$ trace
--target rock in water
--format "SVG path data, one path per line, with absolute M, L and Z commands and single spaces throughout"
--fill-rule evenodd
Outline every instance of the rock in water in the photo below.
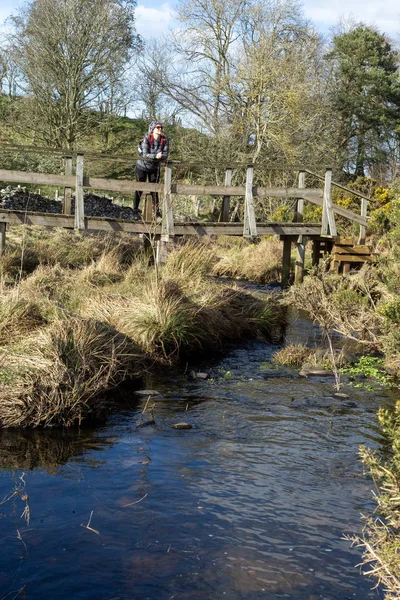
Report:
M 316 365 L 312 365 L 305 363 L 302 367 L 301 371 L 299 373 L 300 376 L 306 376 L 304 377 L 313 376 L 328 376 L 333 375 L 332 371 L 329 371 L 320 366 Z
M 134 395 L 138 397 L 144 397 L 153 396 L 151 397 L 158 396 L 162 396 L 162 394 L 157 391 L 153 390 L 137 390 L 133 392 Z
M 180 423 L 173 424 L 172 427 L 176 429 L 192 429 L 192 425 L 189 424 L 184 422 L 180 422 Z

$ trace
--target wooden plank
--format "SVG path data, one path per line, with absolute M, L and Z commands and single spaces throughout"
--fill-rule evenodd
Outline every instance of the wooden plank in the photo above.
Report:
M 51 213 L 38 213 L 0 209 L 0 222 L 12 224 L 20 224 L 39 225 L 47 227 L 55 227 L 74 228 L 74 216 Z M 175 223 L 175 235 L 230 235 L 243 236 L 243 223 L 236 223 Z M 257 225 L 257 231 L 259 235 L 287 235 L 291 236 L 306 235 L 310 237 L 320 237 L 320 224 L 272 223 L 262 223 Z M 112 219 L 101 217 L 85 217 L 85 229 L 111 231 L 119 231 L 144 233 L 149 231 L 148 225 L 135 221 Z
M 85 227 L 84 212 L 84 205 L 83 182 L 83 154 L 77 154 L 76 161 L 76 177 L 75 200 L 75 228 L 82 231 Z
M 18 184 L 26 183 L 42 185 L 52 185 L 62 187 L 68 186 L 73 187 L 75 184 L 75 180 L 73 176 L 29 172 L 0 169 L 0 180 L 9 183 L 20 183 Z
M 363 255 L 356 255 L 358 256 L 347 254 L 336 254 L 336 253 L 332 255 L 333 260 L 339 262 L 371 262 L 375 260 L 375 259 L 376 258 L 371 255 L 367 256 Z
M 83 183 L 83 187 L 95 190 L 100 190 L 127 193 L 133 192 L 137 190 L 147 193 L 154 192 L 163 193 L 164 187 L 162 183 L 157 183 L 139 182 L 128 180 L 117 180 L 93 177 L 85 177 Z
M 371 253 L 371 249 L 367 246 L 340 246 L 334 245 L 332 251 L 334 253 L 341 254 L 364 255 L 370 255 Z

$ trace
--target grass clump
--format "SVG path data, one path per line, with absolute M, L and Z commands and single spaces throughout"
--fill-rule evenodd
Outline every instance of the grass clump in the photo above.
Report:
M 11 359 L 4 359 L 3 364 L 10 371 L 18 371 L 18 382 L 14 379 L 4 385 L 0 391 L 0 421 L 3 427 L 64 425 L 68 426 L 81 421 L 89 415 L 99 417 L 110 409 L 110 401 L 105 399 L 105 391 L 117 385 L 127 376 L 139 376 L 139 369 L 144 367 L 143 355 L 130 339 L 103 323 L 75 317 L 54 320 L 51 325 L 26 342 L 23 354 L 15 352 Z
M 400 596 L 400 575 L 399 571 L 400 557 L 400 401 L 392 408 L 379 409 L 378 418 L 386 443 L 386 451 L 380 455 L 363 446 L 360 450 L 361 459 L 373 477 L 377 490 L 374 496 L 377 503 L 376 516 L 365 517 L 365 523 L 362 535 L 349 538 L 353 543 L 363 548 L 363 560 L 364 574 L 375 578 L 378 584 L 383 586 L 386 600 L 397 600 Z
M 127 379 L 139 379 L 150 365 L 173 365 L 185 358 L 223 350 L 226 343 L 258 336 L 272 337 L 274 327 L 282 324 L 284 311 L 276 307 L 272 299 L 261 299 L 237 287 L 218 284 L 208 275 L 215 262 L 214 250 L 210 243 L 193 242 L 177 247 L 169 256 L 164 269 L 149 267 L 149 260 L 143 251 L 133 253 L 133 245 L 124 238 L 116 243 L 114 236 L 101 238 L 96 249 L 92 236 L 77 238 L 76 256 L 80 254 L 80 259 L 71 261 L 72 249 L 58 249 L 60 239 L 65 246 L 64 232 L 50 233 L 48 238 L 36 230 L 27 235 L 33 256 L 41 258 L 31 273 L 21 272 L 11 285 L 4 280 L 0 290 L 0 427 L 71 425 L 91 416 L 98 417 L 110 410 L 110 399 L 105 393 Z
M 231 243 L 230 247 L 225 240 L 221 242 L 217 242 L 216 249 L 216 253 L 219 260 L 214 267 L 212 273 L 217 276 L 223 276 L 235 279 L 244 279 L 253 281 L 259 283 L 269 283 L 280 279 L 282 256 L 282 250 L 281 243 L 277 237 L 266 237 L 261 239 L 258 243 L 251 243 L 243 240 L 239 243 Z
M 289 344 L 282 348 L 275 353 L 271 361 L 276 364 L 281 365 L 296 367 L 300 367 L 306 362 L 310 362 L 311 357 L 313 353 L 311 349 L 306 346 L 302 344 Z

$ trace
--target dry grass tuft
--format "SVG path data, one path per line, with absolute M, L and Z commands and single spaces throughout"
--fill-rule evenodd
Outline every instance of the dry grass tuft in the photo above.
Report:
M 193 284 L 202 280 L 210 274 L 216 261 L 215 248 L 206 241 L 192 240 L 188 242 L 172 251 L 168 256 L 162 274 L 163 279 L 174 279 L 179 281 L 183 285 L 193 286 Z
M 280 278 L 282 255 L 281 243 L 278 238 L 274 237 L 264 238 L 257 244 L 247 242 L 244 247 L 242 243 L 228 247 L 224 246 L 217 249 L 219 260 L 214 267 L 212 273 L 217 276 L 223 276 L 234 278 L 246 279 L 260 283 L 267 283 L 281 279 Z
M 272 361 L 276 364 L 298 367 L 302 366 L 306 362 L 310 362 L 310 356 L 315 355 L 311 349 L 301 344 L 290 344 L 277 351 L 274 355 Z
M 138 378 L 147 364 L 145 357 L 168 364 L 176 363 L 184 357 L 222 350 L 226 343 L 259 336 L 271 338 L 275 327 L 282 323 L 282 309 L 278 309 L 271 298 L 261 298 L 234 287 L 222 286 L 207 277 L 215 262 L 214 249 L 209 243 L 192 242 L 180 247 L 170 254 L 165 268 L 158 270 L 148 267 L 149 257 L 142 253 L 134 253 L 134 247 L 128 239 L 116 243 L 113 237 L 70 235 L 66 232 L 57 232 L 46 237 L 43 232 L 34 230 L 27 241 L 36 257 L 40 257 L 37 268 L 11 287 L 0 285 L 0 351 L 0 423 L 1 427 L 71 425 L 89 416 L 100 416 L 111 408 L 105 392 L 127 378 Z M 66 240 L 77 242 L 75 248 L 66 248 Z M 135 264 L 129 263 L 135 255 Z
M 14 370 L 20 361 L 21 370 L 19 380 L 4 384 L 0 391 L 0 421 L 3 427 L 64 425 L 69 426 L 76 422 L 81 422 L 87 415 L 100 416 L 110 409 L 110 401 L 105 399 L 105 391 L 117 385 L 129 375 L 138 377 L 145 364 L 143 355 L 130 339 L 103 323 L 74 317 L 74 318 L 56 320 L 45 330 L 40 332 L 31 342 L 36 348 L 36 360 L 31 369 L 27 368 L 33 355 L 29 354 L 14 357 Z M 10 371 L 10 362 L 7 366 Z
M 400 596 L 400 573 L 399 569 L 400 559 L 400 401 L 392 408 L 380 409 L 378 413 L 378 419 L 384 435 L 388 443 L 387 451 L 383 457 L 365 447 L 361 447 L 360 454 L 363 462 L 371 474 L 377 487 L 377 492 L 374 496 L 377 503 L 377 516 L 365 518 L 365 525 L 361 536 L 348 537 L 352 543 L 364 549 L 362 566 L 366 567 L 364 574 L 372 577 L 377 581 L 377 585 L 382 585 L 385 592 L 385 600 L 398 600 Z

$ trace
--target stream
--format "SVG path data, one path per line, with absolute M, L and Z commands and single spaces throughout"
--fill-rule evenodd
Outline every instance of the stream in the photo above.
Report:
M 389 391 L 352 388 L 347 401 L 332 398 L 333 377 L 300 378 L 295 369 L 275 368 L 269 363 L 278 346 L 255 341 L 231 350 L 223 359 L 197 367 L 211 376 L 206 380 L 190 380 L 186 374 L 151 379 L 146 386 L 163 394 L 154 398 L 129 396 L 126 405 L 101 425 L 71 430 L 0 430 L 0 532 L 1 538 L 0 599 L 56 600 L 275 600 L 283 598 L 295 600 L 362 600 L 383 598 L 382 589 L 372 589 L 375 582 L 360 573 L 361 548 L 353 548 L 343 535 L 361 533 L 360 513 L 369 514 L 375 507 L 372 496 L 373 483 L 365 474 L 357 452 L 361 443 L 376 449 L 381 441 L 376 422 L 377 408 L 394 400 Z M 299 342 L 316 336 L 311 323 L 303 316 L 287 330 L 287 340 Z M 193 426 L 190 430 L 173 429 L 172 425 L 183 421 Z M 155 423 L 137 427 L 153 418 Z

